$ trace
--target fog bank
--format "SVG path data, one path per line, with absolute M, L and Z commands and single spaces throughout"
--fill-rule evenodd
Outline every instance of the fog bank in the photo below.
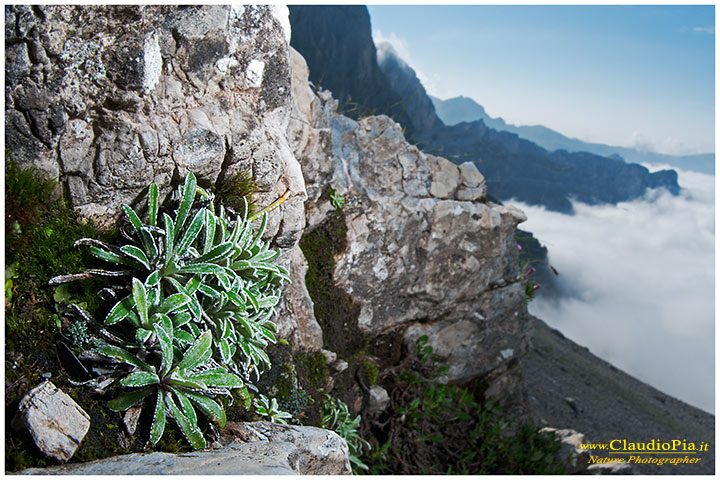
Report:
M 665 392 L 709 412 L 714 412 L 714 242 L 714 177 L 693 172 L 678 171 L 682 192 L 675 198 L 663 190 L 649 192 L 644 199 L 611 206 L 590 206 L 574 202 L 576 214 L 571 216 L 550 212 L 540 207 L 511 202 L 526 211 L 529 220 L 520 227 L 531 232 L 549 249 L 549 262 L 560 272 L 558 279 L 578 295 L 556 299 L 538 298 L 529 304 L 530 312 L 615 366 Z

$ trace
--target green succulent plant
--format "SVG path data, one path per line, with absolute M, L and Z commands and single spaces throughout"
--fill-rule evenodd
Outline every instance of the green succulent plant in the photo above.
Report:
M 119 382 L 122 386 L 141 389 L 123 393 L 109 403 L 110 410 L 124 411 L 151 395 L 156 397 L 155 406 L 149 441 L 153 445 L 159 441 L 163 434 L 168 414 L 173 418 L 183 434 L 195 449 L 206 448 L 206 442 L 198 427 L 196 408 L 221 427 L 226 424 L 226 416 L 222 404 L 215 401 L 213 397 L 225 395 L 231 398 L 230 389 L 244 387 L 243 381 L 236 375 L 219 366 L 212 366 L 211 332 L 206 331 L 196 339 L 194 343 L 177 358 L 173 335 L 174 328 L 169 317 L 165 316 L 162 320 L 152 325 L 160 347 L 160 368 L 149 364 L 120 347 L 105 345 L 98 349 L 99 353 L 108 357 L 117 359 L 136 368 Z
M 276 398 L 272 398 L 270 399 L 264 395 L 260 394 L 254 401 L 256 414 L 274 423 L 283 424 L 287 424 L 287 420 L 292 418 L 291 414 L 280 409 L 279 404 Z
M 338 399 L 332 397 L 328 395 L 323 405 L 323 411 L 324 415 L 322 419 L 323 426 L 334 431 L 340 436 L 345 439 L 348 446 L 350 460 L 354 467 L 364 470 L 368 470 L 368 466 L 361 461 L 360 457 L 365 449 L 370 450 L 371 446 L 370 443 L 361 437 L 358 432 L 362 418 L 359 414 L 353 418 L 348 409 L 348 405 Z
M 159 189 L 154 183 L 148 189 L 146 223 L 129 205 L 121 205 L 132 230 L 125 236 L 131 242 L 118 248 L 88 237 L 76 241 L 74 245 L 88 247 L 93 256 L 122 268 L 118 270 L 91 269 L 81 274 L 60 276 L 50 280 L 51 286 L 95 275 L 129 279 L 124 287 L 104 290 L 116 299 L 101 324 L 79 305 L 71 305 L 105 342 L 96 351 L 132 369 L 118 374 L 122 387 L 137 389 L 122 394 L 109 405 L 112 409 L 122 411 L 154 394 L 157 399 L 149 443 L 154 444 L 162 437 L 166 416 L 172 416 L 193 448 L 204 448 L 205 441 L 197 427 L 196 408 L 219 425 L 226 423 L 223 406 L 214 399 L 222 395 L 231 398 L 230 389 L 245 388 L 266 368 L 270 368 L 270 360 L 264 349 L 276 340 L 277 326 L 272 321 L 284 282 L 289 282 L 288 270 L 274 263 L 280 253 L 261 240 L 269 210 L 276 208 L 288 196 L 288 192 L 266 209 L 249 217 L 245 201 L 242 214 L 228 215 L 222 205 L 216 215 L 212 196 L 197 185 L 194 175 L 189 172 L 180 191 L 180 203 L 173 216 L 163 211 L 160 222 Z M 262 221 L 255 232 L 251 223 L 260 216 Z

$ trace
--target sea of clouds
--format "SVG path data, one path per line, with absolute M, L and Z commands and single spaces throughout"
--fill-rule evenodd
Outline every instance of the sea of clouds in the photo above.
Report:
M 674 197 L 663 189 L 651 191 L 642 199 L 613 206 L 591 206 L 574 202 L 576 215 L 570 216 L 548 211 L 541 207 L 512 202 L 526 212 L 529 220 L 520 227 L 531 232 L 549 249 L 549 261 L 559 272 L 559 279 L 573 295 L 553 299 L 540 296 L 529 305 L 530 312 L 604 359 L 637 378 L 679 399 L 710 412 L 714 412 L 714 343 L 715 243 L 714 176 L 678 170 L 681 193 Z

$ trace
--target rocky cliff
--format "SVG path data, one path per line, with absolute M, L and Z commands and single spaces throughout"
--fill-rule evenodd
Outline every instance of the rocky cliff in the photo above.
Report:
M 342 248 L 334 253 L 331 279 L 353 307 L 347 316 L 338 318 L 336 311 L 329 318 L 317 318 L 325 328 L 337 332 L 329 338 L 331 348 L 347 348 L 347 342 L 337 338 L 355 330 L 371 337 L 389 336 L 411 348 L 419 337 L 427 334 L 435 351 L 450 360 L 448 379 L 461 382 L 482 377 L 499 381 L 490 381 L 497 398 L 506 396 L 500 383 L 510 383 L 505 375 L 526 350 L 526 297 L 519 276 L 516 245 L 513 235 L 516 225 L 526 217 L 517 209 L 487 202 L 484 178 L 471 163 L 456 165 L 443 158 L 426 155 L 406 141 L 399 125 L 386 116 L 368 117 L 358 122 L 336 113 L 337 103 L 326 90 L 299 102 L 291 122 L 291 142 L 304 171 L 308 193 L 307 230 L 312 231 L 335 219 L 338 213 L 325 193 L 331 190 L 345 199 L 341 217 Z M 294 55 L 293 72 L 303 71 L 302 57 Z M 294 78 L 299 88 L 307 88 L 301 74 Z M 520 389 L 518 378 L 513 388 Z
M 407 135 L 414 133 L 413 119 L 405 109 L 403 98 L 395 92 L 378 65 L 377 52 L 372 40 L 369 13 L 364 5 L 293 5 L 289 7 L 291 23 L 294 32 L 290 44 L 303 55 L 310 67 L 310 79 L 314 85 L 333 92 L 334 97 L 339 100 L 339 110 L 345 115 L 356 119 L 362 116 L 381 114 L 389 115 L 407 127 Z M 323 44 L 323 48 L 316 47 Z
M 385 42 L 377 45 L 378 53 L 378 62 L 381 69 L 390 83 L 390 87 L 401 97 L 404 111 L 407 112 L 412 131 L 421 134 L 429 132 L 442 126 L 443 123 L 436 113 L 433 103 L 415 72 L 407 63 L 400 58 L 389 43 Z
M 84 218 L 112 227 L 121 203 L 136 204 L 150 180 L 160 185 L 161 201 L 172 202 L 171 192 L 190 170 L 204 187 L 218 187 L 240 171 L 252 174 L 259 188 L 256 203 L 266 206 L 287 191 L 289 199 L 271 214 L 265 237 L 282 250 L 281 261 L 289 267 L 293 283 L 286 289 L 277 320 L 282 338 L 291 342 L 293 350 L 316 352 L 324 347 L 335 369 L 325 388 L 346 399 L 355 413 L 370 405 L 362 381 L 356 381 L 360 359 L 380 369 L 391 368 L 413 352 L 416 340 L 425 334 L 434 351 L 447 359 L 450 367 L 443 380 L 475 384 L 482 395 L 508 405 L 522 405 L 524 396 L 518 360 L 527 350 L 527 313 L 524 286 L 519 276 L 514 228 L 526 218 L 519 210 L 489 202 L 484 178 L 471 162 L 457 165 L 441 157 L 427 155 L 406 141 L 400 125 L 386 116 L 370 116 L 357 121 L 340 114 L 330 92 L 311 89 L 304 59 L 289 48 L 288 12 L 279 7 L 190 7 L 16 6 L 6 11 L 6 159 L 32 166 L 63 185 L 68 202 Z
M 491 128 L 481 120 L 449 126 L 441 125 L 438 121 L 434 106 L 417 79 L 414 71 L 391 50 L 383 49 L 380 64 L 385 79 L 369 78 L 362 91 L 358 90 L 352 100 L 365 106 L 376 101 L 370 93 L 389 85 L 401 99 L 400 103 L 410 118 L 396 115 L 394 110 L 386 112 L 410 132 L 413 140 L 424 152 L 443 156 L 457 163 L 472 161 L 486 178 L 490 197 L 501 200 L 515 199 L 565 213 L 573 213 L 571 200 L 578 200 L 587 204 L 614 203 L 640 197 L 650 188 L 665 188 L 675 195 L 679 190 L 676 171 L 668 170 L 652 173 L 640 165 L 628 164 L 621 160 L 588 153 L 571 153 L 562 150 L 549 151 L 513 133 Z M 309 62 L 311 78 L 322 78 L 328 71 L 339 77 L 348 64 L 326 54 L 339 48 L 325 37 L 332 32 L 343 32 L 344 38 L 350 37 L 343 47 L 343 57 L 357 58 L 361 52 L 373 49 L 372 39 L 367 29 L 357 29 L 338 11 L 327 9 L 322 21 L 309 13 L 321 7 L 296 6 L 290 23 L 295 26 L 295 18 L 303 18 L 302 27 L 297 30 L 293 42 L 300 53 L 314 60 Z M 354 77 L 354 70 L 346 70 L 347 76 Z

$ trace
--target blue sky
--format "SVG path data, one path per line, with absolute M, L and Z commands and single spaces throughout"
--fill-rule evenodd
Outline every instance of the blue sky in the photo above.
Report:
M 714 152 L 715 32 L 714 6 L 509 6 L 470 5 L 454 6 L 368 5 L 375 39 L 390 41 L 398 52 L 416 71 L 429 93 L 444 99 L 460 95 L 471 97 L 486 108 L 490 116 L 500 116 L 510 123 L 521 125 L 542 124 L 569 136 L 600 143 L 638 147 L 673 154 Z

